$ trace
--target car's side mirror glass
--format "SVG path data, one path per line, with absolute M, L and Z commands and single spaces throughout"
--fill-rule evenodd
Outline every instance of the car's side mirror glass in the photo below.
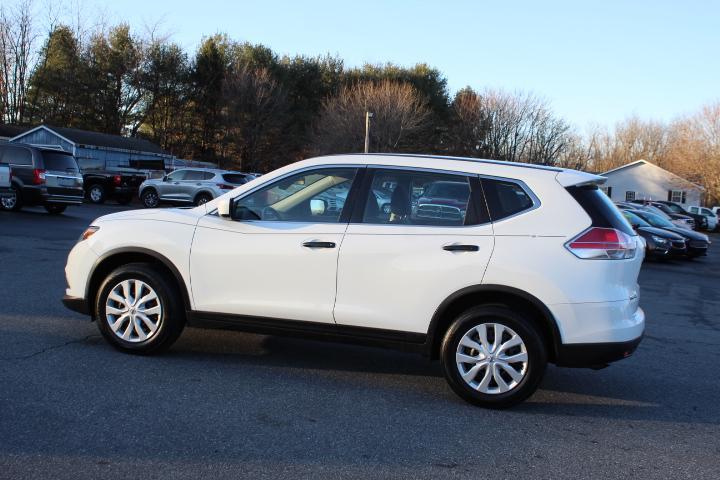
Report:
M 310 209 L 313 216 L 319 215 L 323 215 L 327 208 L 327 202 L 323 199 L 310 199 Z

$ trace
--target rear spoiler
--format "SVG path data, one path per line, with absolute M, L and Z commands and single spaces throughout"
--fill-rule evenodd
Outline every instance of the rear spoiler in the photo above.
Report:
M 602 176 L 575 170 L 565 169 L 558 173 L 555 178 L 558 183 L 564 187 L 591 185 L 603 185 L 607 180 L 607 178 Z

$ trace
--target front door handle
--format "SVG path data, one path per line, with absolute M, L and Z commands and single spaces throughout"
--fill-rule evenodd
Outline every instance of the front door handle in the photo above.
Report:
M 443 246 L 443 250 L 454 252 L 458 251 L 461 252 L 474 252 L 479 251 L 479 245 L 456 244 L 451 245 L 447 245 Z
M 311 248 L 335 248 L 336 246 L 337 245 L 333 242 L 317 241 L 307 241 L 302 243 L 303 248 L 304 247 Z

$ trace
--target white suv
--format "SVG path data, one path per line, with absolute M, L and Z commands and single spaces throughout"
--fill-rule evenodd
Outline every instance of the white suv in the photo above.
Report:
M 639 307 L 637 279 L 643 257 L 642 245 L 629 224 L 597 186 L 604 178 L 572 170 L 461 158 L 377 154 L 322 157 L 295 163 L 242 185 L 219 198 L 192 209 L 127 211 L 104 216 L 93 222 L 70 253 L 66 269 L 68 285 L 64 303 L 73 310 L 91 315 L 110 344 L 124 351 L 147 354 L 165 350 L 178 338 L 185 324 L 235 329 L 266 334 L 283 334 L 396 348 L 441 359 L 449 385 L 464 399 L 486 407 L 506 407 L 525 399 L 537 389 L 548 361 L 563 366 L 601 367 L 632 354 L 644 332 L 644 313 Z

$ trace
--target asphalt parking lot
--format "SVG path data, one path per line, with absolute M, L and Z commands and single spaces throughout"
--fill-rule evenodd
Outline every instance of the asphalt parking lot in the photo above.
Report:
M 187 329 L 169 353 L 155 358 L 120 354 L 101 339 L 94 324 L 61 306 L 66 255 L 78 236 L 94 217 L 121 209 L 116 206 L 85 206 L 54 217 L 39 209 L 0 214 L 0 478 L 278 478 L 456 478 L 718 478 L 720 465 L 720 234 L 714 236 L 709 258 L 644 265 L 641 276 L 641 303 L 648 316 L 646 337 L 634 356 L 601 371 L 549 368 L 539 391 L 525 404 L 508 411 L 485 411 L 464 403 L 448 388 L 438 365 L 419 356 L 378 349 L 227 332 Z

